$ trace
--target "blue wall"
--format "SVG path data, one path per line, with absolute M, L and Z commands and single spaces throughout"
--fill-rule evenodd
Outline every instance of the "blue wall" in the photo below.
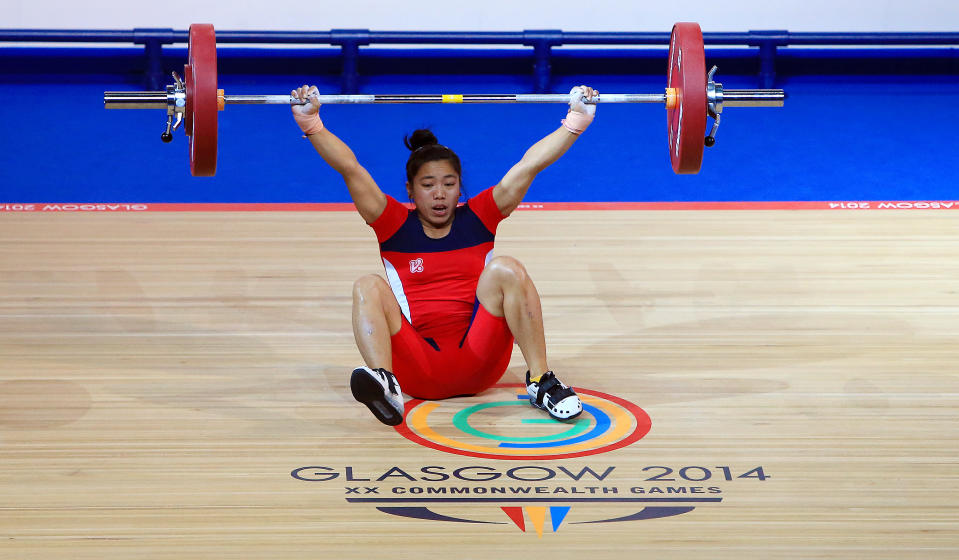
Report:
M 956 123 L 959 112 L 959 79 L 954 58 L 904 59 L 888 53 L 856 65 L 784 49 L 778 86 L 789 91 L 785 109 L 727 108 L 715 147 L 706 150 L 703 171 L 697 176 L 673 176 L 665 144 L 664 108 L 654 105 L 600 105 L 595 123 L 566 156 L 536 179 L 527 201 L 686 201 L 955 199 Z M 0 159 L 0 202 L 348 202 L 344 185 L 302 139 L 285 106 L 231 107 L 220 114 L 218 174 L 213 178 L 192 178 L 189 173 L 187 138 L 178 132 L 172 145 L 159 142 L 166 116 L 160 111 L 107 111 L 102 108 L 103 90 L 141 90 L 137 50 L 61 49 L 55 57 L 47 51 L 8 48 L 0 51 L 0 120 L 6 127 Z M 389 106 L 326 106 L 321 111 L 325 124 L 349 144 L 385 191 L 403 196 L 404 134 L 424 125 L 432 127 L 440 140 L 461 154 L 466 187 L 474 192 L 495 183 L 532 143 L 558 126 L 565 112 L 559 105 Z M 530 91 L 529 59 L 509 54 L 481 64 L 460 64 L 469 74 L 449 74 L 457 60 L 443 56 L 419 65 L 401 61 L 394 52 L 364 63 L 363 93 L 506 93 Z M 229 93 L 285 93 L 300 83 L 317 83 L 326 93 L 339 91 L 335 60 L 326 51 L 290 59 L 222 51 L 220 85 Z M 563 54 L 554 63 L 554 90 L 561 93 L 582 82 L 611 93 L 663 91 L 665 62 L 659 52 L 630 59 L 617 55 L 595 60 Z M 750 61 L 733 55 L 712 57 L 706 59 L 721 64 L 719 78 L 727 89 L 757 87 Z M 182 50 L 168 49 L 166 64 L 173 69 L 185 59 Z

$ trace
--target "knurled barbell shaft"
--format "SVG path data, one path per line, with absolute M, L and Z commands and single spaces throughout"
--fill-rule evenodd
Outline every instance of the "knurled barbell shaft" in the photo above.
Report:
M 323 95 L 317 96 L 321 104 L 411 104 L 466 103 L 483 104 L 508 103 L 569 103 L 569 94 L 489 94 L 435 95 L 412 94 L 408 95 Z M 168 102 L 168 93 L 160 91 L 141 92 L 104 92 L 104 104 L 106 109 L 166 109 Z M 759 107 L 782 107 L 786 96 L 783 90 L 768 89 L 764 90 L 723 90 L 723 101 L 726 106 Z M 250 105 L 288 105 L 292 103 L 304 103 L 288 95 L 223 95 L 225 104 Z M 666 93 L 658 94 L 600 94 L 595 103 L 666 103 Z
M 398 95 L 319 95 L 318 99 L 321 104 L 435 104 L 440 103 L 465 104 L 469 103 L 482 104 L 511 103 L 569 103 L 569 94 L 400 94 Z M 595 102 L 620 103 L 665 103 L 665 94 L 603 94 Z M 226 104 L 290 104 L 291 96 L 251 95 L 224 95 Z

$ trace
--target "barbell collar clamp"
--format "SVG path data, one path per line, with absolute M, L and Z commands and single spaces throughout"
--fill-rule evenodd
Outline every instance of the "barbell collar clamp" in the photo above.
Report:
M 724 89 L 722 84 L 715 81 L 715 77 L 718 67 L 714 65 L 707 74 L 707 83 L 706 87 L 707 101 L 707 115 L 713 119 L 713 123 L 704 141 L 705 147 L 711 147 L 715 144 L 715 140 L 721 120 L 721 116 L 724 106 Z

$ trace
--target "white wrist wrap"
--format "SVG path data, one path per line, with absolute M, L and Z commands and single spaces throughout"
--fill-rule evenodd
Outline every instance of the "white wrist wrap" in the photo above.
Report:
M 324 126 L 317 112 L 311 115 L 304 115 L 294 114 L 294 119 L 300 127 L 304 134 L 304 137 L 317 133 L 324 129 Z
M 576 111 L 571 111 L 567 114 L 566 118 L 561 121 L 564 127 L 574 134 L 582 134 L 593 120 L 594 116 Z

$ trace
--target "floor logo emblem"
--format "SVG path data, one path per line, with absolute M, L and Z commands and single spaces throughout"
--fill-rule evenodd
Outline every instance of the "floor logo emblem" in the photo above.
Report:
M 618 397 L 587 389 L 575 388 L 583 403 L 583 413 L 576 419 L 564 422 L 554 420 L 530 406 L 524 384 L 502 384 L 493 387 L 508 399 L 471 405 L 460 399 L 444 401 L 426 401 L 415 399 L 407 402 L 404 422 L 395 429 L 406 438 L 423 446 L 453 454 L 479 458 L 509 460 L 548 459 L 564 459 L 600 454 L 627 446 L 639 440 L 649 432 L 651 425 L 650 417 L 638 406 Z

